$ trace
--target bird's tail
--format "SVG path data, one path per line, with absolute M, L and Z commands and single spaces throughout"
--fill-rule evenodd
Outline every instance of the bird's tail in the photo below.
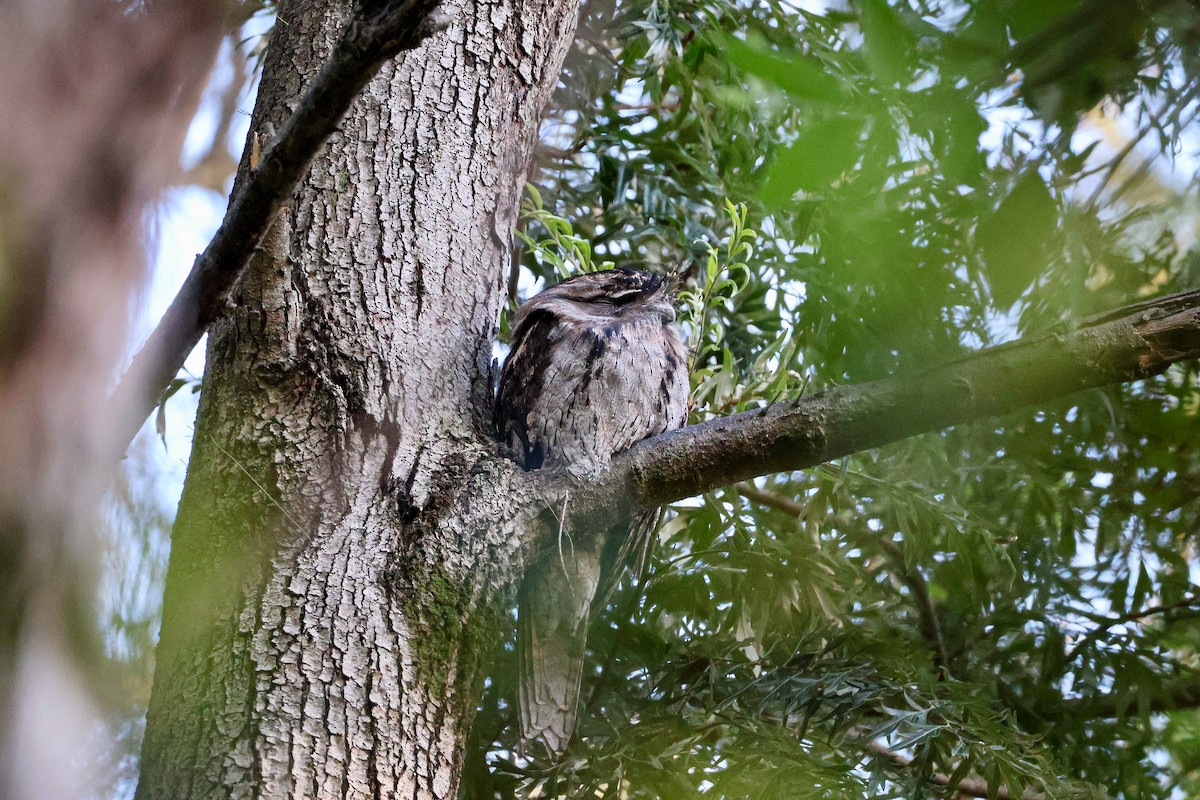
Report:
M 586 640 L 590 610 L 600 579 L 600 552 L 576 550 L 565 543 L 557 551 L 528 570 L 520 592 L 517 642 L 518 654 L 518 700 L 522 752 L 544 756 L 554 760 L 566 749 L 574 730 L 586 649 Z

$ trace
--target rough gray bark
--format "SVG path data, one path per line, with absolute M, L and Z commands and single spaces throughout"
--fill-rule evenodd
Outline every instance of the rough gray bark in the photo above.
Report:
M 369 11 L 361 4 L 343 29 L 330 56 L 281 126 L 277 136 L 263 134 L 253 141 L 261 155 L 250 159 L 250 170 L 242 173 L 224 221 L 200 257 L 147 342 L 137 354 L 111 401 L 117 447 L 123 453 L 209 326 L 224 313 L 253 252 L 259 247 L 274 216 L 298 184 L 314 154 L 334 130 L 351 103 L 381 64 L 399 51 L 411 49 L 441 28 L 444 19 L 434 12 L 439 0 L 401 0 L 384 4 L 383 11 Z
M 518 525 L 505 484 L 516 466 L 480 457 L 494 449 L 487 427 L 491 354 L 524 169 L 575 23 L 576 5 L 562 0 L 509 3 L 468 0 L 447 6 L 449 28 L 379 72 L 323 150 L 245 277 L 240 305 L 213 327 L 192 459 L 174 537 L 138 797 L 444 797 L 453 796 L 489 625 L 518 566 Z M 281 6 L 252 125 L 278 124 L 326 54 L 345 17 L 346 4 L 299 0 Z

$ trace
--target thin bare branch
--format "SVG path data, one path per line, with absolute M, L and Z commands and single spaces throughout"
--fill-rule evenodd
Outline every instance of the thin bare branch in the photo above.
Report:
M 798 517 L 803 516 L 805 508 L 802 504 L 793 499 L 757 488 L 751 483 L 747 481 L 738 483 L 735 487 L 739 493 L 761 504 L 786 514 Z
M 920 631 L 928 647 L 932 652 L 935 667 L 945 675 L 951 675 L 952 671 L 950 653 L 941 624 L 937 606 L 931 594 L 927 583 L 920 571 L 907 565 L 907 558 L 901 546 L 887 539 L 882 539 L 879 544 L 894 564 L 897 577 L 909 588 L 920 622 Z

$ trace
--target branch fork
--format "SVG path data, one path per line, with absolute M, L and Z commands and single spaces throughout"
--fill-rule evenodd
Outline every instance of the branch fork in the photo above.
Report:
M 353 101 L 386 60 L 415 47 L 448 25 L 449 17 L 439 9 L 440 0 L 364 0 L 358 3 L 335 48 L 289 117 L 254 160 L 255 164 L 241 176 L 222 224 L 194 266 L 160 322 L 136 356 L 109 401 L 116 422 L 113 443 L 115 458 L 128 446 L 208 327 L 236 300 L 238 286 L 254 251 L 258 248 L 281 208 L 290 198 L 315 154 L 337 127 Z

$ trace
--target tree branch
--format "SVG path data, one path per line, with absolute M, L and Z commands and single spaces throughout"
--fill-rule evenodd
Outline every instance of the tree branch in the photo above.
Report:
M 447 20 L 437 12 L 439 0 L 360 0 L 329 58 L 267 150 L 247 172 L 216 234 L 194 265 L 185 282 L 110 399 L 117 422 L 116 445 L 123 452 L 207 328 L 236 297 L 236 288 L 250 257 L 308 167 L 311 159 L 335 129 L 359 92 L 387 59 L 419 45 L 429 36 L 446 26 Z
M 1200 679 L 1193 677 L 1187 680 L 1172 681 L 1157 689 L 1133 687 L 1127 690 L 1115 691 L 1102 695 L 1065 700 L 1060 712 L 1078 718 L 1099 719 L 1124 717 L 1131 714 L 1154 713 L 1163 713 L 1200 708 Z
M 613 507 L 614 498 L 634 498 L 643 506 L 658 506 L 767 473 L 802 469 L 912 436 L 985 417 L 1002 415 L 1081 390 L 1154 376 L 1173 364 L 1200 356 L 1200 290 L 1137 303 L 1090 319 L 1071 331 L 1033 337 L 979 352 L 920 373 L 892 377 L 865 384 L 836 387 L 806 399 L 779 403 L 691 426 L 646 440 L 615 460 L 593 485 L 602 486 L 590 508 Z

